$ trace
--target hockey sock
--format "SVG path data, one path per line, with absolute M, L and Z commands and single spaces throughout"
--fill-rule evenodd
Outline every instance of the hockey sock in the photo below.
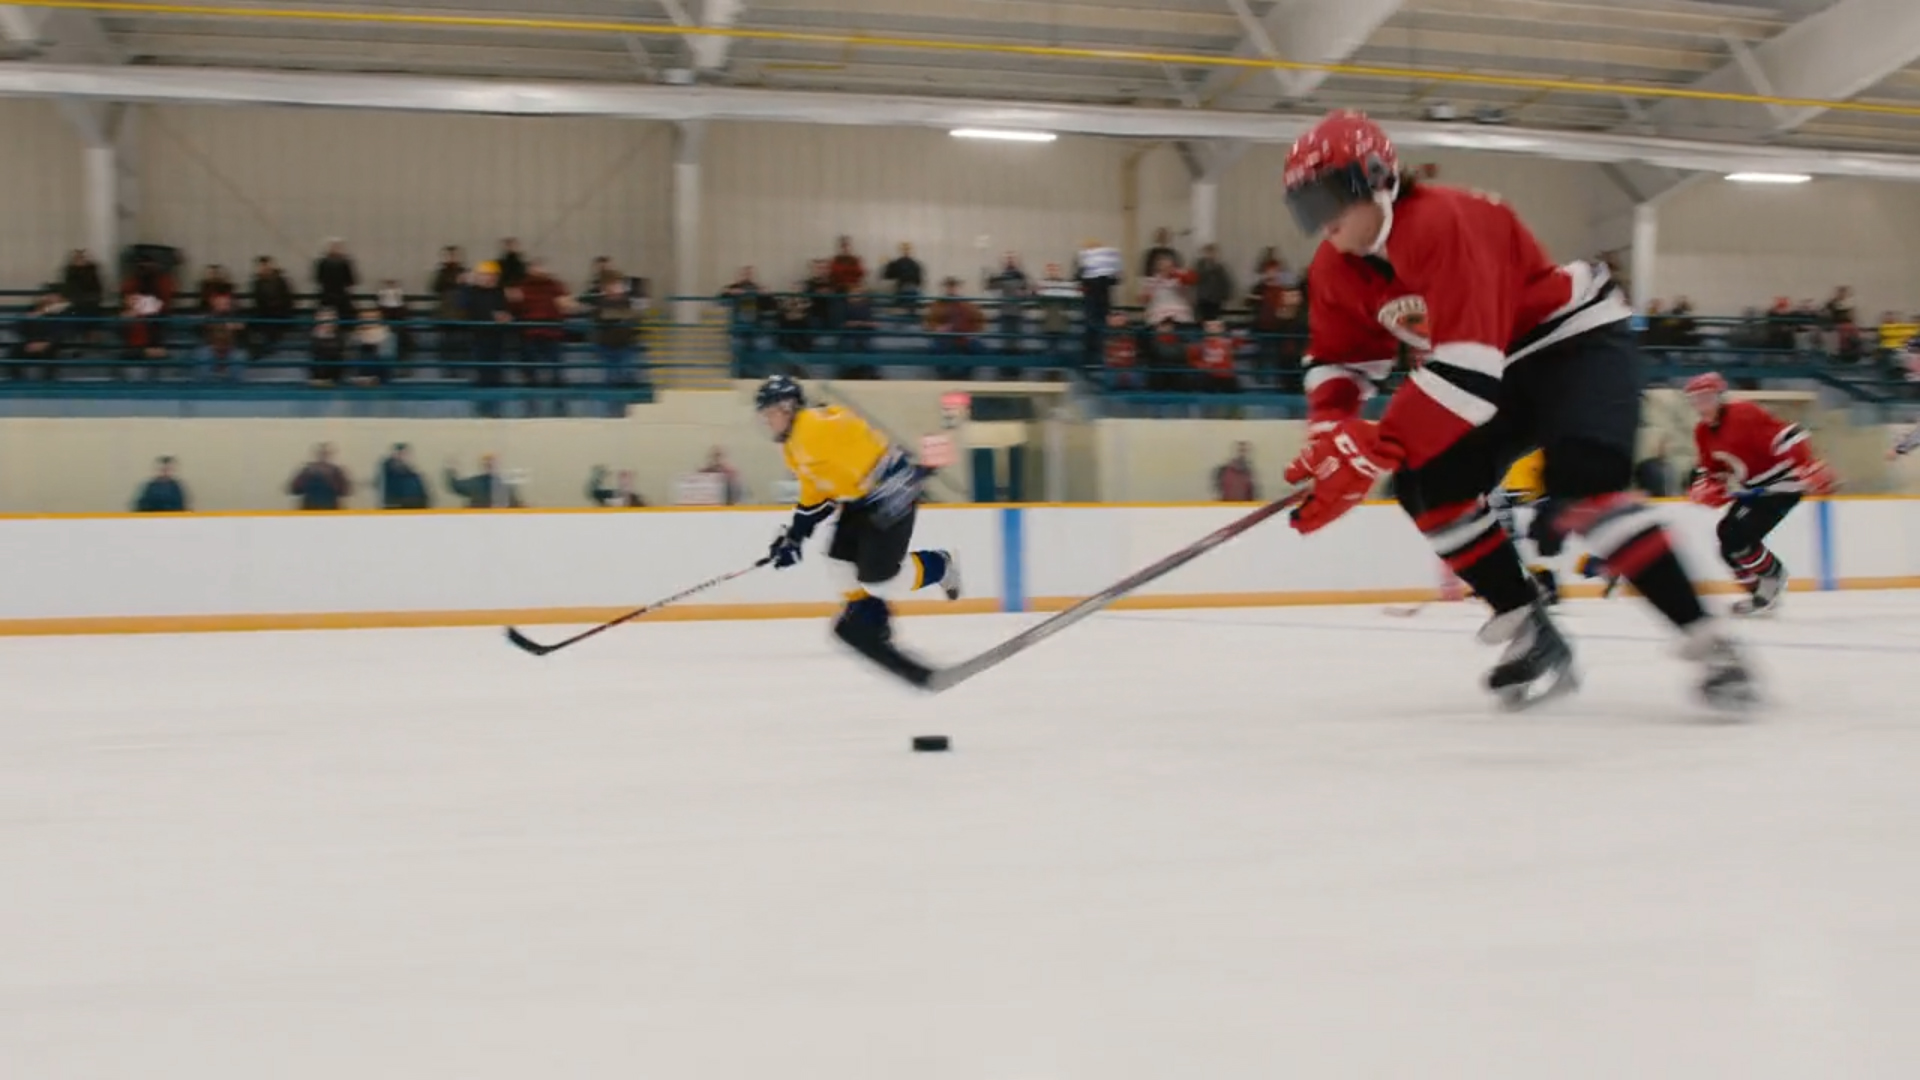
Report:
M 1776 572 L 1779 563 L 1770 550 L 1763 545 L 1757 546 L 1730 557 L 1728 561 L 1738 582 L 1749 591 L 1755 590 L 1761 578 Z
M 1562 525 L 1582 536 L 1591 552 L 1605 561 L 1610 572 L 1627 580 L 1677 627 L 1685 628 L 1705 617 L 1690 577 L 1672 547 L 1670 537 L 1653 510 L 1641 501 L 1623 492 L 1584 500 L 1569 509 Z
M 1499 614 L 1529 605 L 1537 594 L 1511 537 L 1484 502 L 1478 501 L 1430 510 L 1415 517 L 1415 522 L 1448 567 Z
M 913 589 L 918 589 L 939 583 L 946 575 L 948 567 L 948 557 L 942 552 L 928 550 L 913 552 L 910 557 L 915 569 Z

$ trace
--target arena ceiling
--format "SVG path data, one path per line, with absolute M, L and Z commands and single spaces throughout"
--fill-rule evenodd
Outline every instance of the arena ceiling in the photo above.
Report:
M 561 80 L 611 84 L 686 83 L 873 96 L 900 95 L 1213 111 L 1304 113 L 1335 105 L 1363 107 L 1386 118 L 1920 155 L 1920 0 L 1050 0 L 544 0 L 538 5 L 497 0 L 341 3 L 324 0 L 82 2 L 0 7 L 5 62 Z M 1731 95 L 1675 99 L 1670 93 Z

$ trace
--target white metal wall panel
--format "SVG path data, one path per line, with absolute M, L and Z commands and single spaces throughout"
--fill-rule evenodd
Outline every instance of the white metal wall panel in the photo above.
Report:
M 167 107 L 153 109 L 142 127 L 142 239 L 181 246 L 194 263 L 222 262 L 239 274 L 256 255 L 272 254 L 291 269 L 300 288 L 311 287 L 311 266 L 328 237 L 343 237 L 368 285 L 393 276 L 410 289 L 424 289 L 444 244 L 461 244 L 472 261 L 497 254 L 501 237 L 516 236 L 529 254 L 545 256 L 561 279 L 577 287 L 593 256 L 605 254 L 630 271 L 653 279 L 659 296 L 671 277 L 670 193 L 673 129 L 666 124 L 592 119 L 481 117 L 265 108 Z
M 73 127 L 52 102 L 28 100 L 0 100 L 0 132 L 4 132 L 5 151 L 0 153 L 0 273 L 0 288 L 33 289 L 57 276 L 72 249 L 87 246 L 83 193 L 82 143 Z M 106 266 L 111 260 L 110 253 L 93 253 Z
M 1884 309 L 1908 316 L 1920 310 L 1920 247 L 1912 241 L 1920 222 L 1920 185 L 1824 178 L 1799 186 L 1747 185 L 1716 179 L 1702 180 L 1660 204 L 1657 291 L 1666 300 L 1685 294 L 1700 311 L 1735 314 L 1751 306 L 1765 308 L 1777 295 L 1824 304 L 1838 284 L 1854 286 L 1862 319 L 1876 322 Z
M 1030 274 L 1052 261 L 1067 263 L 1087 238 L 1121 244 L 1120 175 L 1125 143 L 1067 136 L 1052 144 L 1000 143 L 959 140 L 937 131 L 735 123 L 711 125 L 705 152 L 702 281 L 712 289 L 734 280 L 743 265 L 754 265 L 763 284 L 788 288 L 805 275 L 809 259 L 832 255 L 837 235 L 848 234 L 875 278 L 901 242 L 911 242 L 932 283 L 953 274 L 977 292 L 984 269 L 997 264 L 1007 250 L 1020 252 Z
M 1589 256 L 1591 228 L 1604 179 L 1597 166 L 1490 154 L 1445 154 L 1424 152 L 1403 157 L 1406 166 L 1433 164 L 1438 167 L 1437 183 L 1493 192 L 1514 206 L 1553 257 L 1562 261 Z M 1288 264 L 1299 269 L 1311 259 L 1313 244 L 1292 223 L 1284 204 L 1281 185 L 1286 150 L 1282 147 L 1257 147 L 1249 151 L 1221 183 L 1218 227 L 1224 256 L 1239 281 L 1265 246 L 1277 246 Z

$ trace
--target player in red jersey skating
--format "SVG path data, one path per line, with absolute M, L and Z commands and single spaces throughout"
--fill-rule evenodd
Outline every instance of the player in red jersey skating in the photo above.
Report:
M 1769 413 L 1756 403 L 1728 400 L 1726 380 L 1717 373 L 1707 373 L 1691 379 L 1684 388 L 1688 401 L 1701 418 L 1694 432 L 1698 454 L 1697 476 L 1688 494 L 1695 503 L 1714 508 L 1732 506 L 1717 528 L 1721 556 L 1750 596 L 1734 603 L 1732 611 L 1741 617 L 1769 612 L 1777 608 L 1788 581 L 1787 569 L 1766 546 L 1763 539 L 1792 511 L 1804 494 L 1826 494 L 1836 486 L 1832 471 L 1814 455 L 1806 431 Z
M 1311 496 L 1294 512 L 1294 527 L 1307 534 L 1331 524 L 1391 474 L 1398 500 L 1447 565 L 1495 610 L 1481 640 L 1507 646 L 1486 681 L 1504 705 L 1521 707 L 1576 685 L 1570 651 L 1485 497 L 1512 462 L 1536 447 L 1545 452 L 1546 527 L 1579 537 L 1682 632 L 1681 656 L 1702 666 L 1701 692 L 1716 707 L 1744 707 L 1756 701 L 1755 685 L 1740 651 L 1705 611 L 1654 510 L 1628 492 L 1640 407 L 1639 358 L 1628 324 L 1632 310 L 1602 264 L 1554 265 L 1517 214 L 1493 197 L 1403 178 L 1394 146 L 1380 127 L 1362 115 L 1336 111 L 1297 141 L 1284 172 L 1287 202 L 1301 228 L 1322 241 L 1309 269 L 1308 443 L 1288 471 L 1288 482 L 1314 481 Z M 1361 407 L 1390 369 L 1403 341 L 1423 357 L 1376 424 L 1360 418 Z

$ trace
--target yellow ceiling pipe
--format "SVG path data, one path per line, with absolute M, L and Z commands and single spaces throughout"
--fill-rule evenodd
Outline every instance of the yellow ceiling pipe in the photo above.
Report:
M 133 16 L 280 20 L 347 24 L 667 36 L 703 35 L 741 40 L 781 41 L 830 46 L 952 52 L 1108 62 L 1134 62 L 1217 68 L 1319 71 L 1339 76 L 1392 81 L 1419 81 L 1604 96 L 1728 102 L 1792 109 L 1811 109 L 1920 118 L 1920 105 L 1801 98 L 1677 87 L 1407 67 L 1337 63 L 1308 63 L 1275 59 L 1101 47 L 1029 45 L 873 34 L 777 30 L 736 27 L 681 27 L 673 24 L 587 19 L 352 11 L 119 0 L 40 0 L 31 6 Z

